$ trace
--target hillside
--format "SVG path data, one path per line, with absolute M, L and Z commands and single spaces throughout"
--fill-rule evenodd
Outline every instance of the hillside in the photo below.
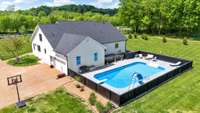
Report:
M 26 13 L 30 13 L 30 12 L 35 15 L 39 15 L 40 12 L 44 12 L 46 16 L 47 15 L 51 14 L 51 12 L 56 11 L 63 11 L 70 12 L 83 13 L 90 12 L 95 13 L 106 14 L 112 16 L 116 14 L 117 13 L 117 9 L 109 9 L 97 8 L 93 6 L 89 5 L 77 5 L 71 4 L 73 5 L 67 5 L 56 7 L 41 6 L 37 8 L 32 8 L 28 10 L 22 10 L 18 12 Z

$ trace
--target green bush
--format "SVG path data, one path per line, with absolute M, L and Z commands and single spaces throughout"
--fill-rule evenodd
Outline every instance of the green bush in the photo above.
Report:
M 167 43 L 167 41 L 166 37 L 163 37 L 162 41 L 164 42 L 162 43 Z
M 109 101 L 106 105 L 106 111 L 109 112 L 113 107 L 112 103 L 110 102 Z
M 184 37 L 183 42 L 184 45 L 188 45 L 188 42 L 186 37 L 185 39 Z
M 98 102 L 96 102 L 96 107 L 99 112 L 100 113 L 107 113 L 107 111 L 106 107 L 104 107 L 102 103 Z
M 136 33 L 135 32 L 134 37 L 136 39 L 138 37 Z
M 128 36 L 128 39 L 132 39 L 132 35 L 130 33 Z
M 141 39 L 148 40 L 148 36 L 144 34 L 140 37 L 143 38 Z
M 81 78 L 79 76 L 75 76 L 74 79 L 79 82 L 81 81 Z
M 89 102 L 91 105 L 95 105 L 96 103 L 96 97 L 95 93 L 91 93 L 89 98 Z
M 96 107 L 99 112 L 100 113 L 109 113 L 109 112 L 113 107 L 112 103 L 108 102 L 105 107 L 102 103 L 98 102 L 96 102 Z

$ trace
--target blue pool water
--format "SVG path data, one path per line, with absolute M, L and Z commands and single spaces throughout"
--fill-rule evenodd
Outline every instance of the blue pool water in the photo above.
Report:
M 157 68 L 149 66 L 145 63 L 141 62 L 135 62 L 131 64 L 130 64 L 117 68 L 97 74 L 94 76 L 96 80 L 104 81 L 104 84 L 107 84 L 115 88 L 124 88 L 128 86 L 130 86 L 130 84 L 134 84 L 139 81 L 133 79 L 133 73 L 138 73 L 142 75 L 144 79 L 149 77 L 157 73 L 164 71 L 165 69 L 161 67 L 157 67 Z

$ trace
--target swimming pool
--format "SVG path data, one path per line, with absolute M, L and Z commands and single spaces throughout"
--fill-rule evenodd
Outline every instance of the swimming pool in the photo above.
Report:
M 101 83 L 106 84 L 107 84 L 115 88 L 123 88 L 131 86 L 129 85 L 133 85 L 137 82 L 138 82 L 136 77 L 137 76 L 133 76 L 134 73 L 138 73 L 141 74 L 144 80 L 151 76 L 156 74 L 165 70 L 165 68 L 159 66 L 157 67 L 150 66 L 147 64 L 143 62 L 136 62 L 120 67 L 107 71 L 100 73 L 95 75 L 94 78 L 100 81 L 104 81 Z

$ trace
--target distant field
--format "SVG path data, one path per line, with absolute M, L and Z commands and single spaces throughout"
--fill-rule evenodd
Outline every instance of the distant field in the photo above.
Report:
M 24 43 L 22 48 L 19 52 L 20 55 L 23 54 L 30 52 L 31 52 L 31 41 L 30 36 L 20 36 L 17 38 L 21 38 L 19 39 L 23 40 Z M 4 60 L 15 57 L 10 53 L 8 53 L 5 49 L 3 45 L 9 40 L 6 39 L 0 39 L 0 59 Z
M 91 113 L 82 102 L 81 100 L 70 95 L 63 89 L 59 89 L 53 92 L 49 92 L 51 93 L 41 95 L 34 98 L 30 101 L 27 104 L 27 106 L 21 109 L 16 108 L 14 105 L 12 105 L 6 108 L 0 110 L 0 113 Z
M 133 102 L 130 103 L 115 113 L 200 113 L 200 42 L 196 41 L 189 41 L 187 46 L 182 44 L 182 40 L 176 39 L 167 39 L 168 43 L 163 43 L 161 37 L 154 36 L 150 36 L 148 40 L 144 40 L 140 38 L 136 39 L 129 39 L 127 43 L 127 47 L 129 50 L 138 51 L 136 50 L 148 51 L 166 55 L 178 57 L 194 61 L 193 67 L 195 67 L 193 69 L 185 73 L 178 77 L 163 85 L 151 92 Z

